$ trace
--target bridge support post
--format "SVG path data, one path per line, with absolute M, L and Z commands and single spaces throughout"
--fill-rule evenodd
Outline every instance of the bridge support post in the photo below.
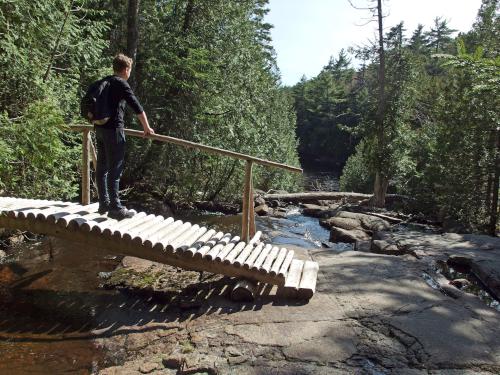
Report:
M 245 167 L 245 174 L 244 189 L 242 207 L 242 233 L 241 237 L 242 241 L 249 242 L 249 237 L 255 235 L 255 226 L 254 203 L 253 197 L 252 174 L 252 170 L 253 162 L 247 159 Z
M 83 150 L 82 155 L 82 174 L 81 201 L 82 205 L 86 205 L 90 204 L 90 163 L 89 152 L 90 134 L 90 130 L 84 130 L 83 133 L 82 146 Z
M 251 187 L 249 201 L 249 239 L 253 237 L 256 233 L 255 222 L 254 200 L 254 199 L 253 178 L 251 181 Z

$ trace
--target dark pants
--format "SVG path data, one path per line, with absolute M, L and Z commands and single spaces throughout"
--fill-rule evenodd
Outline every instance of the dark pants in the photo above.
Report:
M 119 197 L 119 181 L 124 167 L 125 145 L 125 136 L 123 128 L 111 129 L 100 128 L 96 126 L 97 155 L 96 181 L 98 192 L 100 205 L 108 205 L 113 209 L 118 209 L 122 207 Z

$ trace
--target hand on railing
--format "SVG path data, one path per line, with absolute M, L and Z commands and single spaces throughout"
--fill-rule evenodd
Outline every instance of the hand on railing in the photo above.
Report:
M 150 135 L 155 134 L 154 129 L 152 129 L 152 128 L 148 126 L 147 128 L 144 128 L 144 136 L 146 136 Z
M 149 126 L 149 123 L 145 112 L 144 111 L 136 116 L 138 117 L 138 118 L 140 122 L 143 127 L 143 136 L 145 137 L 147 136 L 155 133 L 153 129 Z

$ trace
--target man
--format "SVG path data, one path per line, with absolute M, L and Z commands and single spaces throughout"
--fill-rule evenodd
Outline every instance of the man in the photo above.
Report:
M 119 197 L 119 183 L 124 167 L 125 146 L 124 115 L 126 103 L 132 108 L 143 127 L 144 135 L 154 134 L 154 130 L 149 125 L 147 116 L 128 83 L 133 63 L 132 59 L 122 54 L 118 54 L 113 61 L 113 67 L 114 75 L 105 78 L 109 83 L 109 92 L 108 101 L 112 116 L 104 125 L 95 125 L 95 129 L 97 144 L 97 156 L 96 179 L 99 198 L 99 213 L 108 212 L 108 216 L 119 220 L 132 217 L 133 213 L 125 208 L 121 203 Z

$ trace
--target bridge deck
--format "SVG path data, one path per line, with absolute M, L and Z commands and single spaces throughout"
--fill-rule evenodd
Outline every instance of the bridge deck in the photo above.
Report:
M 98 204 L 83 205 L 59 201 L 35 200 L 4 197 L 0 197 L 0 227 L 25 230 L 37 233 L 51 235 L 107 249 L 123 255 L 129 255 L 168 264 L 190 270 L 213 272 L 233 277 L 240 277 L 271 284 L 282 286 L 287 294 L 304 299 L 310 299 L 315 291 L 318 268 L 317 262 L 299 260 L 294 257 L 294 251 L 259 242 L 260 231 L 247 243 L 240 241 L 240 237 L 225 233 L 187 222 L 139 212 L 132 218 L 118 221 L 97 213 Z

